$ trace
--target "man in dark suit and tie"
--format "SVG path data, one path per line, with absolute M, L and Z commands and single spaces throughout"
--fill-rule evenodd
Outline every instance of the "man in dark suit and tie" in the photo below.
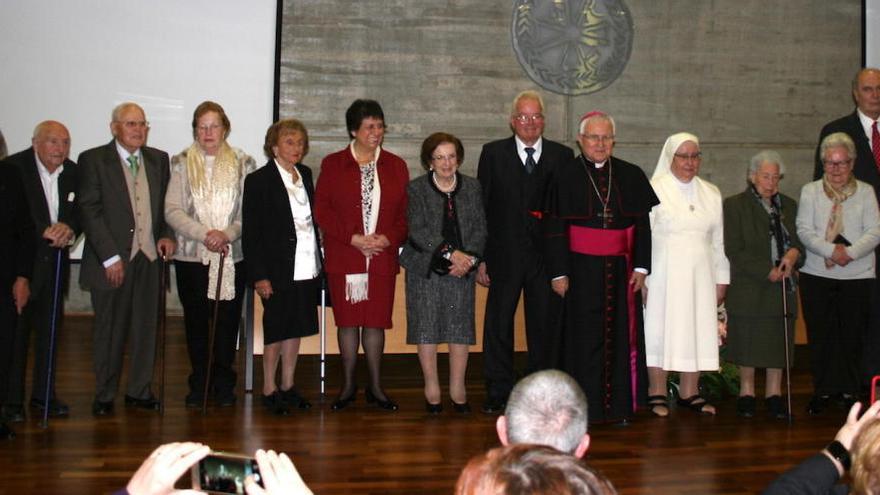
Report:
M 61 255 L 61 285 L 64 293 L 69 279 L 69 248 L 79 231 L 78 209 L 76 201 L 77 175 L 76 164 L 68 159 L 70 144 L 69 132 L 63 124 L 55 121 L 44 121 L 37 125 L 33 133 L 32 147 L 6 158 L 4 165 L 16 167 L 20 173 L 34 226 L 35 261 L 30 286 L 30 298 L 15 331 L 7 396 L 3 402 L 3 415 L 8 422 L 20 422 L 24 420 L 24 392 L 27 360 L 31 329 L 35 337 L 30 406 L 41 412 L 45 406 L 48 365 L 48 355 L 52 323 L 57 255 Z M 69 407 L 55 397 L 53 376 L 48 411 L 52 417 L 67 416 Z M 60 299 L 55 316 L 56 331 L 62 327 L 63 299 Z
M 82 152 L 78 160 L 80 170 L 79 197 L 83 230 L 86 236 L 79 282 L 90 291 L 95 314 L 94 333 L 94 362 L 96 377 L 96 391 L 92 413 L 97 416 L 111 415 L 120 378 L 125 345 L 128 340 L 130 361 L 125 405 L 147 409 L 158 409 L 159 403 L 150 390 L 154 362 L 161 258 L 170 259 L 175 249 L 174 234 L 164 220 L 164 199 L 170 174 L 168 154 L 146 146 L 149 125 L 141 108 L 131 102 L 120 104 L 114 109 L 110 126 L 114 139 L 108 144 Z
M 34 264 L 34 227 L 18 169 L 10 166 L 0 166 L 0 397 L 5 397 L 9 380 L 8 372 L 12 357 L 14 332 L 16 321 L 27 303 L 30 293 L 29 284 Z M 14 433 L 0 417 L 0 439 L 14 438 Z
M 559 329 L 548 321 L 548 306 L 562 303 L 552 292 L 541 255 L 542 237 L 540 230 L 540 214 L 547 184 L 555 169 L 573 160 L 573 153 L 570 148 L 542 137 L 544 128 L 543 101 L 536 91 L 523 91 L 514 100 L 509 120 L 514 136 L 484 145 L 478 164 L 478 178 L 482 186 L 488 232 L 484 261 L 478 268 L 477 282 L 489 287 L 483 331 L 483 345 L 487 400 L 482 409 L 487 414 L 501 413 L 516 379 L 513 362 L 514 342 L 514 315 L 522 292 L 524 299 L 529 372 L 556 366 L 558 336 L 553 334 Z
M 837 132 L 844 132 L 850 136 L 856 147 L 856 158 L 853 170 L 854 177 L 873 186 L 880 201 L 880 130 L 877 122 L 880 117 L 880 68 L 864 68 L 858 72 L 852 82 L 852 95 L 857 108 L 850 114 L 833 121 L 824 126 L 820 132 L 819 143 L 828 135 Z M 870 323 L 867 327 L 868 335 L 863 336 L 862 350 L 863 388 L 866 394 L 871 377 L 880 373 L 880 307 L 880 287 L 875 287 L 875 300 Z M 828 397 L 819 397 L 817 401 L 811 401 L 808 411 L 812 414 L 821 413 L 828 403 Z M 815 156 L 814 180 L 821 179 L 825 173 L 818 145 Z M 856 397 L 843 397 L 840 405 L 847 410 Z M 874 251 L 878 261 L 880 261 L 880 248 Z M 874 267 L 880 276 L 880 262 Z

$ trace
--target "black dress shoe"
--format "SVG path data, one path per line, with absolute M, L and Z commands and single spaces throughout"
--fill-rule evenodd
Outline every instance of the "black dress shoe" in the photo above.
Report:
M 279 390 L 277 390 L 268 396 L 264 395 L 262 397 L 262 404 L 268 411 L 277 416 L 287 416 L 290 412 Z
M 124 402 L 126 407 L 135 407 L 148 410 L 160 410 L 160 403 L 155 397 L 151 396 L 145 399 L 140 399 L 125 395 Z
M 98 416 L 107 416 L 112 414 L 114 409 L 114 405 L 112 401 L 108 402 L 104 402 L 95 400 L 92 405 L 92 411 L 93 415 Z
M 462 414 L 466 414 L 471 413 L 471 408 L 468 402 L 460 403 L 456 403 L 453 399 L 452 402 L 453 410 L 457 413 Z
M 0 421 L 3 421 L 13 423 L 20 423 L 25 421 L 25 415 L 23 406 L 19 405 L 3 405 L 2 408 L 2 412 L 0 412 Z
M 754 417 L 756 410 L 756 400 L 754 396 L 741 396 L 737 399 L 736 408 L 737 413 L 740 417 L 749 418 Z
M 331 405 L 331 411 L 337 411 L 341 410 L 345 408 L 352 402 L 356 399 L 357 390 L 356 388 L 347 396 L 338 396 Z
M 197 394 L 188 394 L 185 398 L 185 407 L 188 409 L 197 409 L 202 407 L 202 396 Z
M 365 394 L 366 402 L 369 404 L 375 403 L 378 408 L 390 411 L 397 411 L 399 407 L 398 408 L 398 404 L 393 401 L 386 396 L 385 400 L 381 400 L 375 396 L 370 388 L 367 388 Z
M 69 406 L 61 401 L 56 399 L 51 399 L 49 402 L 48 412 L 49 410 L 49 417 L 64 417 L 69 416 Z M 30 407 L 38 410 L 42 414 L 44 407 L 44 400 L 35 398 L 32 398 L 30 402 Z
M 812 415 L 818 415 L 822 413 L 829 406 L 830 400 L 830 396 L 818 396 L 814 395 L 810 401 L 807 408 L 807 412 Z
M 0 422 L 0 439 L 14 439 L 15 435 L 14 431 L 4 422 Z
M 292 407 L 304 410 L 309 410 L 313 405 L 297 391 L 295 387 L 291 387 L 290 389 L 285 391 L 283 389 L 281 392 L 282 397 L 286 404 Z
M 497 415 L 503 413 L 506 406 L 506 404 L 504 401 L 493 399 L 489 399 L 482 405 L 481 411 L 485 414 Z
M 775 395 L 765 398 L 765 404 L 768 416 L 774 419 L 788 419 L 787 408 L 780 395 Z
M 443 410 L 442 403 L 431 403 L 426 400 L 425 405 L 426 412 L 430 414 L 440 414 Z
M 233 393 L 217 394 L 213 400 L 214 404 L 218 407 L 233 407 L 236 403 L 236 397 Z

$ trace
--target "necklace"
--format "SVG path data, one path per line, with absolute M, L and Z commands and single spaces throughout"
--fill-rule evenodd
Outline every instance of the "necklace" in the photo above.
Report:
M 448 194 L 455 190 L 457 183 L 457 176 L 455 173 L 452 178 L 451 186 L 443 187 L 437 180 L 436 173 L 432 172 L 432 180 L 435 185 L 440 191 Z
M 599 216 L 603 218 L 603 228 L 607 228 L 608 222 L 613 216 L 608 208 L 610 198 L 612 177 L 613 170 L 612 166 L 611 157 L 609 156 L 607 161 L 608 171 L 608 188 L 604 200 L 603 199 L 589 169 L 589 165 L 583 155 L 580 155 L 580 157 L 591 184 L 602 206 L 602 212 Z

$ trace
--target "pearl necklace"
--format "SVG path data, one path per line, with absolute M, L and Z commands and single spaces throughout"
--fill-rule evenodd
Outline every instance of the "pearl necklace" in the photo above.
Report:
M 455 190 L 457 183 L 457 174 L 452 175 L 452 181 L 451 186 L 445 187 L 440 185 L 440 184 L 437 180 L 436 173 L 432 171 L 432 180 L 435 185 L 440 191 L 445 193 L 449 193 Z

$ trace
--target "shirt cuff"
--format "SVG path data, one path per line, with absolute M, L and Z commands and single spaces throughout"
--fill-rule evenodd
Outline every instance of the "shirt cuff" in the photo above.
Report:
M 646 275 L 649 273 L 647 269 L 639 267 L 635 267 L 633 270 L 636 272 L 641 273 Z
M 104 263 L 103 264 L 103 265 L 106 269 L 122 259 L 119 255 L 115 255 L 102 262 Z

